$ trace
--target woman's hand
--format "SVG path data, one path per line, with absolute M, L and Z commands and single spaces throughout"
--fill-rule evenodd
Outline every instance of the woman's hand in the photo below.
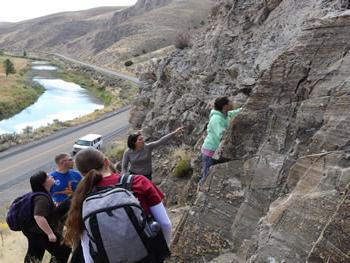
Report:
M 57 238 L 55 234 L 54 233 L 50 233 L 49 235 L 48 233 L 48 238 L 50 242 L 54 242 L 53 243 L 57 241 Z
M 180 134 L 184 132 L 184 127 L 180 127 L 178 128 L 174 131 L 176 134 Z

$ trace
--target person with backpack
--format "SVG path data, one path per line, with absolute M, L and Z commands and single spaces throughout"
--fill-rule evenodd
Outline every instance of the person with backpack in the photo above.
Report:
M 50 189 L 54 183 L 54 179 L 45 172 L 44 171 L 40 171 L 30 177 L 30 182 L 32 193 L 25 195 L 29 198 L 27 204 L 30 204 L 26 208 L 31 216 L 27 221 L 26 225 L 21 227 L 23 227 L 22 231 L 28 241 L 28 247 L 24 262 L 26 263 L 41 262 L 46 249 L 53 257 L 54 255 L 56 262 L 62 263 L 67 261 L 71 251 L 70 247 L 63 244 L 61 244 L 62 238 L 57 232 L 58 218 L 56 214 L 55 205 L 50 195 Z
M 122 161 L 122 173 L 130 172 L 132 174 L 144 175 L 150 180 L 152 180 L 152 153 L 153 149 L 160 146 L 164 144 L 174 137 L 177 134 L 181 133 L 184 129 L 183 127 L 179 127 L 174 131 L 164 136 L 158 140 L 150 143 L 145 143 L 141 132 L 137 132 L 129 135 L 127 141 L 128 148 L 125 150 Z M 130 164 L 130 168 L 128 169 L 129 164 Z
M 207 135 L 205 139 L 201 149 L 202 157 L 202 175 L 199 182 L 199 190 L 202 187 L 208 175 L 210 166 L 212 166 L 214 162 L 213 156 L 215 152 L 219 146 L 222 136 L 225 130 L 228 126 L 230 121 L 242 110 L 240 108 L 233 110 L 233 106 L 232 103 L 227 96 L 223 96 L 216 99 L 214 103 L 214 109 L 211 110 L 209 117 L 209 122 L 207 126 Z
M 93 149 L 80 150 L 76 157 L 76 166 L 84 178 L 79 184 L 73 198 L 66 222 L 65 242 L 71 245 L 81 241 L 85 262 L 133 262 L 154 263 L 163 262 L 164 256 L 159 254 L 164 251 L 155 251 L 161 247 L 168 251 L 168 247 L 170 244 L 172 229 L 171 223 L 162 201 L 164 195 L 152 182 L 142 175 L 121 175 L 111 172 L 109 160 L 100 151 Z M 157 238 L 158 244 L 149 245 L 149 236 L 146 232 L 146 216 L 152 216 L 160 227 L 161 238 Z M 130 192 L 119 186 L 123 186 L 126 178 L 126 184 L 130 184 Z

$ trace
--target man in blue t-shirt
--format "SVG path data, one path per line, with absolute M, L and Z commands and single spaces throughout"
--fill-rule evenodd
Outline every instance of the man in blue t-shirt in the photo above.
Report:
M 51 172 L 50 175 L 54 178 L 55 182 L 50 191 L 53 199 L 57 206 L 64 201 L 71 197 L 73 193 L 76 189 L 77 185 L 81 179 L 81 176 L 78 171 L 72 169 L 74 164 L 73 159 L 69 154 L 65 153 L 61 153 L 56 156 L 55 160 L 57 167 L 56 171 Z

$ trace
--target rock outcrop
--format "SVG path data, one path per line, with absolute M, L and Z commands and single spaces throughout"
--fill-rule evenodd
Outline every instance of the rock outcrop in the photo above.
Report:
M 174 238 L 172 262 L 350 262 L 349 208 L 350 158 L 350 124 L 348 111 L 350 107 L 350 33 L 350 12 L 344 9 L 344 5 L 337 0 L 268 0 L 254 1 L 227 0 L 218 2 L 211 12 L 211 22 L 206 31 L 193 39 L 194 47 L 175 51 L 171 56 L 159 61 L 152 61 L 147 72 L 140 77 L 145 82 L 134 105 L 131 121 L 135 127 L 142 128 L 146 137 L 156 138 L 180 125 L 187 127 L 182 143 L 194 151 L 192 179 L 180 181 L 168 175 L 160 186 L 168 193 L 167 205 L 187 203 L 191 207 L 181 220 Z M 230 95 L 237 104 L 243 104 L 243 109 L 228 129 L 216 154 L 224 162 L 212 167 L 203 192 L 196 192 L 196 179 L 200 173 L 200 148 L 212 100 L 219 95 Z M 160 169 L 161 165 L 156 168 L 155 178 L 169 172 L 170 168 Z

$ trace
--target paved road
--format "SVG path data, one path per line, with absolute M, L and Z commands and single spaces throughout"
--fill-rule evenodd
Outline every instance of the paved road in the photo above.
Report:
M 48 171 L 54 168 L 53 158 L 57 154 L 63 152 L 71 152 L 75 140 L 80 137 L 89 133 L 95 133 L 103 135 L 104 141 L 107 142 L 119 136 L 124 136 L 129 126 L 128 122 L 129 108 L 124 108 L 118 112 L 107 115 L 95 121 L 60 131 L 48 137 L 34 143 L 10 149 L 10 150 L 0 153 L 0 209 L 3 204 L 7 204 L 8 200 L 12 200 L 14 196 L 24 191 L 23 189 L 28 187 L 28 178 L 36 171 L 42 169 Z
M 57 53 L 54 54 L 54 55 L 68 61 L 85 66 L 93 69 L 100 73 L 113 77 L 117 77 L 126 80 L 131 81 L 139 85 L 140 83 L 139 79 L 134 77 L 129 76 L 121 73 L 109 70 L 101 67 L 83 62 L 79 61 L 80 60 L 73 59 Z

